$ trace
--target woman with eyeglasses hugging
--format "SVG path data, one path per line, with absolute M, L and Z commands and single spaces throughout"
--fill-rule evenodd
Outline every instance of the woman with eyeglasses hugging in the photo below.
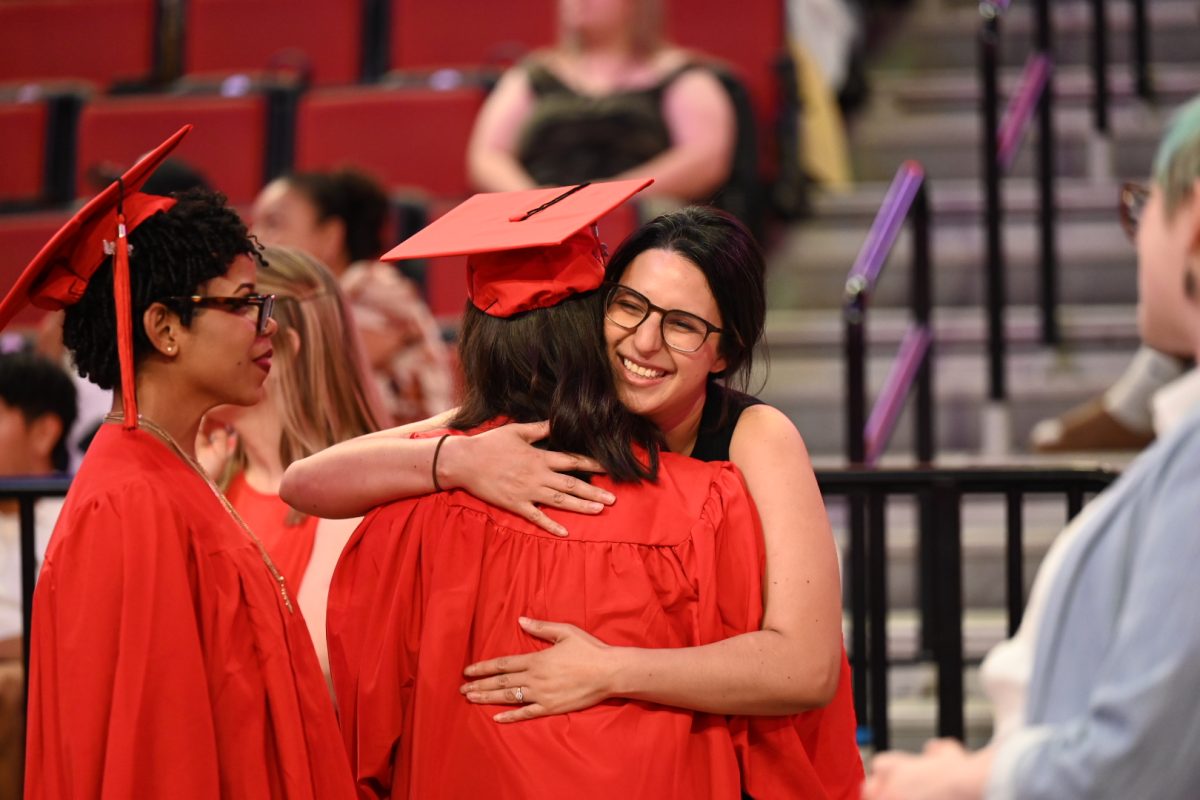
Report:
M 1178 409 L 1157 442 L 1129 466 L 1119 481 L 1093 500 L 1058 537 L 1040 567 L 1018 633 L 992 650 L 980 673 L 997 712 L 993 741 L 974 754 L 950 739 L 930 742 L 922 755 L 890 754 L 877 755 L 863 796 L 869 800 L 961 799 L 1083 800 L 1087 798 L 1191 798 L 1200 784 L 1200 732 L 1194 702 L 1200 694 L 1200 628 L 1194 621 L 1199 606 L 1200 520 L 1200 396 L 1195 373 L 1167 389 Z M 1138 324 L 1143 343 L 1165 352 L 1200 353 L 1200 101 L 1197 97 L 1177 114 L 1159 148 L 1148 193 L 1126 188 L 1124 222 L 1135 229 L 1139 282 Z M 1147 199 L 1139 215 L 1131 202 L 1141 195 Z
M 658 217 L 631 234 L 608 263 L 604 335 L 619 394 L 625 405 L 655 423 L 671 451 L 710 461 L 730 460 L 740 468 L 763 521 L 766 559 L 766 610 L 761 630 L 704 646 L 673 649 L 612 648 L 577 627 L 539 619 L 521 623 L 527 632 L 552 644 L 546 649 L 471 665 L 462 691 L 469 702 L 516 705 L 495 719 L 510 722 L 586 708 L 611 697 L 627 697 L 696 710 L 759 715 L 799 714 L 796 730 L 816 770 L 824 797 L 855 796 L 861 780 L 849 671 L 842 646 L 840 583 L 834 542 L 806 449 L 796 428 L 781 412 L 733 389 L 748 383 L 754 347 L 761 338 L 765 315 L 762 254 L 749 232 L 733 217 L 711 208 L 690 207 Z M 322 516 L 358 515 L 381 502 L 433 491 L 432 466 L 440 488 L 464 488 L 479 498 L 519 514 L 561 536 L 569 533 L 536 506 L 600 514 L 612 496 L 565 472 L 598 467 L 579 456 L 539 450 L 529 444 L 547 435 L 544 423 L 505 426 L 478 436 L 448 439 L 435 464 L 433 443 L 386 432 L 337 446 L 290 466 L 280 492 L 291 504 Z M 520 697 L 508 687 L 523 686 Z M 353 473 L 353 483 L 337 477 Z
M 64 340 L 80 373 L 115 394 L 113 410 L 93 440 L 62 509 L 36 585 L 31 642 L 26 779 L 26 798 L 172 797 L 351 798 L 353 789 L 334 714 L 295 594 L 264 548 L 195 461 L 194 442 L 203 414 L 219 404 L 251 405 L 261 400 L 273 353 L 272 298 L 258 293 L 259 253 L 242 222 L 221 196 L 199 191 L 168 198 L 137 192 L 145 178 L 187 132 L 185 127 L 83 208 L 42 250 L 0 304 L 0 326 L 26 303 L 65 309 Z

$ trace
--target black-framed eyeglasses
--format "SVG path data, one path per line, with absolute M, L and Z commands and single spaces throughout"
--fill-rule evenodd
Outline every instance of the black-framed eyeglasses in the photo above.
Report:
M 723 329 L 713 325 L 699 316 L 686 311 L 665 309 L 651 303 L 644 295 L 622 284 L 609 283 L 605 304 L 605 315 L 607 319 L 623 329 L 630 330 L 636 329 L 647 319 L 651 312 L 658 312 L 660 316 L 660 329 L 663 341 L 670 348 L 683 353 L 696 352 L 712 333 L 723 333 Z
M 1127 236 L 1132 240 L 1136 239 L 1137 229 L 1151 192 L 1146 186 L 1132 182 L 1125 182 L 1120 189 L 1119 214 L 1121 225 Z
M 191 313 L 195 308 L 210 307 L 249 317 L 253 314 L 256 326 L 256 335 L 261 336 L 265 335 L 269 321 L 272 317 L 276 295 L 249 294 L 242 296 L 204 296 L 194 295 L 163 298 L 161 302 L 175 307 L 180 314 L 184 324 L 190 324 Z

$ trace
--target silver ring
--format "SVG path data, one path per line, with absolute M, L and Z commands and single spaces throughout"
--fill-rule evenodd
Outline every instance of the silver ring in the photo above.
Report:
M 515 698 L 516 702 L 520 703 L 524 703 L 524 696 L 523 687 L 517 687 L 514 693 Z

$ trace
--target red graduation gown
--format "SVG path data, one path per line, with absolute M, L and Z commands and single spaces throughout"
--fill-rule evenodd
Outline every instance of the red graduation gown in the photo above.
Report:
M 570 516 L 570 537 L 563 540 L 459 491 L 392 503 L 369 514 L 349 542 L 333 578 L 328 609 L 330 663 L 345 736 L 362 798 L 529 798 L 738 797 L 742 773 L 755 800 L 826 796 L 819 771 L 808 758 L 796 718 L 734 719 L 623 699 L 610 700 L 583 711 L 503 726 L 490 719 L 501 708 L 468 704 L 458 691 L 464 666 L 476 660 L 548 647 L 519 630 L 518 615 L 571 622 L 613 645 L 679 647 L 704 644 L 760 627 L 762 546 L 759 521 L 736 467 L 665 454 L 658 484 L 618 485 L 601 476 L 596 483 L 615 490 L 619 502 L 598 517 Z M 848 746 L 856 763 L 851 709 Z
M 241 472 L 230 482 L 225 494 L 242 518 L 261 540 L 279 571 L 285 576 L 290 591 L 294 597 L 298 595 L 313 552 L 319 518 L 307 515 L 299 525 L 288 525 L 287 520 L 293 510 L 276 494 L 263 494 L 250 486 Z
M 31 653 L 26 798 L 352 798 L 353 790 L 328 693 L 300 612 L 289 613 L 258 550 L 200 477 L 150 433 L 105 425 L 98 433 L 72 487 L 50 543 L 35 594 Z

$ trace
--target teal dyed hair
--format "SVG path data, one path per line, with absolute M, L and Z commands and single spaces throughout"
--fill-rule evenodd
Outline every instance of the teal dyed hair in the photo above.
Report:
M 1155 157 L 1153 172 L 1153 180 L 1163 191 L 1166 210 L 1168 217 L 1191 196 L 1196 181 L 1200 179 L 1200 96 L 1196 96 L 1176 111 Z

